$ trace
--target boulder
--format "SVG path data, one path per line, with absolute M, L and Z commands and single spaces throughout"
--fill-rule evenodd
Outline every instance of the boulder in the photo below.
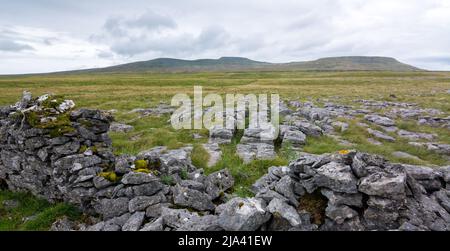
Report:
M 219 219 L 218 219 L 220 227 L 227 231 L 254 231 L 261 227 L 265 223 L 270 219 L 270 213 L 265 210 L 265 203 L 260 200 L 252 198 L 234 198 L 223 204 L 218 207 L 215 213 L 219 213 Z
M 381 132 L 380 131 L 369 128 L 367 128 L 367 132 L 371 135 L 379 139 L 385 140 L 390 142 L 394 142 L 395 140 L 396 139 L 392 137 Z
M 365 194 L 375 196 L 379 196 L 389 198 L 403 198 L 405 195 L 406 181 L 406 177 L 405 173 L 398 173 L 394 174 L 383 172 L 376 172 L 378 173 L 373 173 L 361 179 L 359 185 L 358 190 Z
M 408 153 L 400 151 L 396 151 L 392 152 L 392 154 L 394 157 L 405 159 L 410 159 L 418 161 L 420 161 L 422 160 L 418 157 Z
M 210 197 L 210 198 L 214 200 L 220 196 L 234 185 L 234 179 L 229 170 L 228 169 L 224 169 L 219 171 L 212 173 L 206 177 L 205 182 L 206 192 Z
M 160 218 L 155 219 L 155 220 L 144 225 L 140 230 L 141 231 L 162 231 L 163 229 L 163 218 L 160 217 Z
M 184 209 L 173 209 L 165 207 L 161 208 L 161 216 L 163 220 L 164 225 L 169 227 L 172 228 L 177 229 L 183 226 L 186 222 L 193 221 L 199 218 L 200 217 L 197 213 L 193 212 L 189 212 L 188 210 Z
M 323 130 L 319 127 L 309 122 L 305 121 L 296 121 L 292 124 L 295 126 L 302 132 L 306 135 L 309 136 L 317 137 L 322 135 L 323 134 Z
M 122 231 L 138 231 L 142 225 L 143 222 L 145 218 L 145 212 L 135 212 L 135 213 L 130 216 L 130 217 L 125 223 L 122 228 Z
M 238 156 L 242 159 L 243 159 L 244 163 L 248 163 L 252 161 L 253 160 L 261 160 L 274 159 L 276 156 L 275 150 L 274 146 L 269 144 L 263 143 L 246 143 L 244 144 L 239 144 L 238 143 L 236 152 Z
M 154 175 L 146 173 L 140 172 L 128 172 L 122 177 L 121 182 L 122 183 L 128 185 L 137 185 L 141 184 L 154 182 L 158 180 L 157 179 Z
M 395 122 L 389 118 L 373 114 L 369 114 L 364 116 L 364 119 L 378 125 L 383 126 L 394 126 L 395 124 Z
M 282 144 L 285 145 L 291 145 L 295 147 L 299 147 L 305 144 L 306 142 L 306 135 L 300 131 L 288 131 L 284 133 L 282 140 Z
M 104 219 L 109 219 L 114 217 L 119 216 L 129 211 L 128 210 L 129 199 L 124 197 L 120 197 L 122 198 L 112 199 L 101 199 L 98 203 L 94 205 L 96 212 L 102 215 Z
M 188 207 L 198 210 L 203 211 L 207 210 L 211 211 L 214 210 L 215 206 L 212 202 L 210 196 L 197 190 L 190 189 L 186 187 L 183 187 L 177 184 L 173 189 L 174 204 L 181 206 Z
M 336 205 L 329 204 L 326 208 L 325 215 L 329 218 L 336 222 L 338 224 L 343 224 L 345 220 L 353 218 L 358 216 L 358 214 L 356 211 L 345 205 L 336 206 Z
M 189 221 L 186 221 L 181 227 L 176 230 L 178 231 L 222 231 L 223 229 L 219 226 L 218 216 L 214 215 L 204 215 L 206 216 L 197 217 Z
M 411 140 L 418 140 L 423 139 L 428 140 L 432 140 L 437 136 L 433 134 L 424 133 L 412 132 L 404 130 L 400 130 L 397 133 L 400 137 L 405 138 Z
M 284 201 L 280 199 L 276 198 L 274 198 L 268 205 L 266 210 L 272 214 L 285 220 L 293 227 L 297 227 L 301 225 L 306 223 L 302 221 L 300 217 L 300 216 L 295 208 L 289 205 Z
M 148 206 L 154 205 L 161 202 L 161 197 L 157 195 L 153 196 L 139 196 L 132 198 L 129 202 L 128 208 L 129 212 L 133 213 L 137 211 L 145 211 Z
M 135 128 L 133 126 L 125 124 L 118 123 L 116 122 L 112 122 L 110 126 L 110 131 L 113 132 L 122 133 L 126 133 L 131 131 Z
M 350 166 L 335 162 L 331 162 L 322 166 L 316 170 L 317 174 L 314 178 L 314 183 L 319 187 L 325 187 L 337 192 L 352 193 L 357 193 L 357 180 L 353 174 Z
M 298 200 L 299 198 L 300 197 L 296 195 L 296 191 L 295 189 L 297 185 L 297 182 L 293 180 L 290 176 L 286 175 L 287 176 L 283 176 L 280 180 L 276 182 L 274 186 L 274 190 L 285 197 L 290 203 L 290 204 L 296 206 L 297 208 L 299 204 Z
M 361 208 L 363 206 L 362 199 L 362 195 L 361 193 L 351 194 L 336 192 L 332 190 L 328 189 L 321 189 L 321 194 L 325 196 L 328 200 L 328 204 L 338 206 L 344 205 Z
M 215 127 L 210 128 L 209 133 L 209 143 L 228 144 L 229 142 L 230 144 L 234 134 L 233 130 L 217 126 L 213 126 Z

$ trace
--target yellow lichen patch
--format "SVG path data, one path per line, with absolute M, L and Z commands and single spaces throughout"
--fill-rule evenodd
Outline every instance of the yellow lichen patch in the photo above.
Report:
M 134 162 L 135 168 L 136 170 L 143 169 L 148 169 L 148 164 L 149 164 L 147 160 L 137 160 Z
M 119 178 L 115 172 L 111 171 L 109 172 L 102 172 L 97 175 L 101 177 L 102 177 L 112 182 L 115 182 L 119 180 Z
M 342 155 L 346 155 L 347 154 L 351 152 L 348 150 L 340 150 L 338 153 Z
M 147 173 L 148 174 L 152 172 L 150 170 L 145 168 L 140 168 L 142 169 L 135 169 L 134 172 L 136 172 Z

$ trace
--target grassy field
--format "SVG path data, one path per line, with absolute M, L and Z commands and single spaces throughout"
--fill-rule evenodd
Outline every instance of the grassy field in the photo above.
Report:
M 234 191 L 238 196 L 252 195 L 248 187 L 272 165 L 285 165 L 295 154 L 290 148 L 279 149 L 279 158 L 269 161 L 256 161 L 245 165 L 235 154 L 236 139 L 231 145 L 223 146 L 223 158 L 216 166 L 209 168 L 204 167 L 208 156 L 199 145 L 207 141 L 208 132 L 204 130 L 197 132 L 204 136 L 202 139 L 194 139 L 191 131 L 185 130 L 177 131 L 171 128 L 168 116 L 138 118 L 138 113 L 128 113 L 135 108 L 153 108 L 161 102 L 170 103 L 172 96 L 178 93 L 192 94 L 194 85 L 202 85 L 204 93 L 257 93 L 279 93 L 282 99 L 309 100 L 320 103 L 325 100 L 354 105 L 354 99 L 368 99 L 415 103 L 424 108 L 436 108 L 450 116 L 450 96 L 447 92 L 450 88 L 450 72 L 228 72 L 208 73 L 124 74 L 101 74 L 67 75 L 61 74 L 32 76 L 0 76 L 0 105 L 12 104 L 18 100 L 24 90 L 30 91 L 35 95 L 46 93 L 52 93 L 64 96 L 75 101 L 78 107 L 95 108 L 106 110 L 116 109 L 115 117 L 117 121 L 132 125 L 136 128 L 128 133 L 111 133 L 115 154 L 127 153 L 134 154 L 158 145 L 164 145 L 170 148 L 176 148 L 188 144 L 194 144 L 193 162 L 196 166 L 205 168 L 205 172 L 209 173 L 222 168 L 229 168 L 236 179 Z M 417 164 L 438 165 L 449 164 L 448 159 L 428 151 L 408 146 L 406 141 L 399 139 L 395 143 L 383 142 L 382 146 L 367 144 L 367 131 L 355 125 L 363 118 L 358 117 L 350 123 L 349 130 L 341 134 L 341 137 L 355 144 L 353 148 L 386 156 L 389 160 Z M 325 136 L 320 138 L 310 138 L 303 150 L 312 153 L 323 153 L 347 149 L 331 138 Z M 448 130 L 428 127 L 417 127 L 413 121 L 400 121 L 396 126 L 410 130 L 437 133 L 439 142 L 450 144 L 450 134 Z M 420 157 L 421 161 L 394 158 L 390 153 L 401 150 Z

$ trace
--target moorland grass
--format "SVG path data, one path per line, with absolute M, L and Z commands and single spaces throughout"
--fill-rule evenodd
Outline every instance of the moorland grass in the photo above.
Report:
M 0 190 L 0 231 L 9 230 L 20 230 L 24 231 L 35 230 L 48 230 L 53 222 L 62 216 L 66 216 L 71 220 L 80 220 L 82 216 L 80 212 L 73 206 L 65 203 L 60 203 L 52 204 L 42 199 L 37 198 L 27 193 L 15 192 Z M 17 206 L 11 207 L 4 204 L 5 201 L 12 201 L 17 202 Z

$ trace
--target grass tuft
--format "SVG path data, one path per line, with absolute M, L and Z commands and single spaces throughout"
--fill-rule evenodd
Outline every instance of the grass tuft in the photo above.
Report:
M 51 226 L 52 223 L 62 216 L 67 216 L 71 220 L 80 220 L 82 215 L 78 209 L 71 205 L 64 203 L 51 204 L 45 200 L 36 197 L 27 193 L 6 191 L 1 190 L 0 193 L 0 230 L 48 230 Z M 7 207 L 3 203 L 8 200 L 17 201 L 18 203 L 17 207 Z

